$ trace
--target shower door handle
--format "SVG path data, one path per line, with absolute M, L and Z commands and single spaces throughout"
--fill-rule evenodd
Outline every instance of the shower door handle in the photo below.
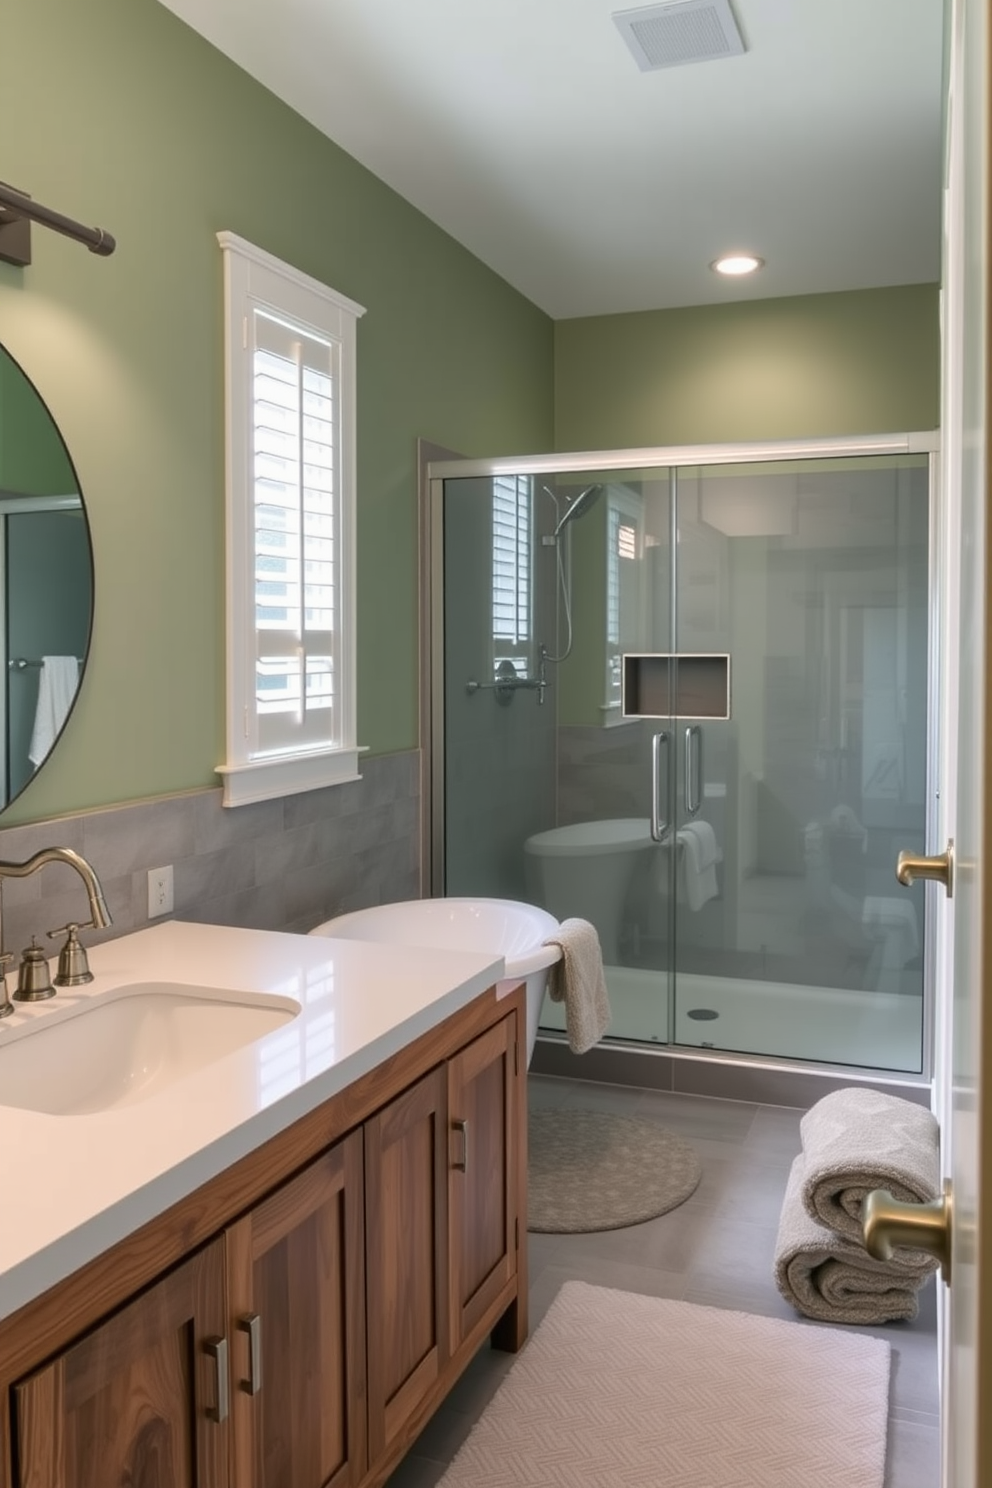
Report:
M 700 725 L 691 725 L 685 729 L 685 809 L 688 816 L 693 817 L 698 814 L 701 806 L 702 750 L 702 733 Z
M 666 730 L 652 735 L 652 777 L 651 822 L 650 827 L 652 839 L 656 842 L 661 842 L 668 830 L 669 823 L 663 816 L 664 804 L 668 798 L 668 779 L 670 736 Z M 662 748 L 665 756 L 665 776 L 663 785 L 661 775 L 661 762 Z

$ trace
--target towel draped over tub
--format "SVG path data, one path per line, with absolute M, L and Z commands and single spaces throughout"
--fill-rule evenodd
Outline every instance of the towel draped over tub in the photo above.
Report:
M 562 921 L 557 931 L 543 943 L 561 949 L 561 958 L 550 970 L 548 991 L 552 1001 L 565 1003 L 566 1027 L 569 1048 L 574 1053 L 584 1053 L 599 1041 L 609 1025 L 612 1014 L 606 984 L 599 938 L 595 927 L 585 919 L 573 918 Z

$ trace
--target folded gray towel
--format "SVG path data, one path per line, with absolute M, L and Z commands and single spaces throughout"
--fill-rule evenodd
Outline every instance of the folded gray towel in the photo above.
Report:
M 898 1250 L 890 1263 L 874 1259 L 859 1243 L 824 1228 L 808 1215 L 803 1205 L 804 1158 L 802 1153 L 794 1161 L 781 1214 L 774 1255 L 774 1276 L 779 1292 L 800 1314 L 820 1321 L 861 1325 L 873 1325 L 915 1318 L 918 1310 L 917 1294 L 938 1263 L 916 1251 Z
M 605 980 L 600 943 L 597 931 L 591 923 L 583 919 L 571 918 L 561 922 L 557 932 L 544 942 L 548 945 L 557 945 L 561 950 L 561 960 L 550 967 L 549 994 L 552 1000 L 565 1003 L 566 1027 L 569 1049 L 575 1053 L 584 1053 L 602 1037 L 611 1019 L 611 1010 Z
M 831 1230 L 862 1242 L 861 1210 L 865 1196 L 874 1189 L 885 1188 L 897 1199 L 908 1202 L 927 1202 L 940 1194 L 939 1129 L 936 1119 L 926 1108 L 892 1095 L 856 1086 L 834 1092 L 821 1099 L 802 1117 L 801 1130 L 805 1169 L 801 1200 L 808 1214 Z M 922 1252 L 909 1252 L 920 1261 Z

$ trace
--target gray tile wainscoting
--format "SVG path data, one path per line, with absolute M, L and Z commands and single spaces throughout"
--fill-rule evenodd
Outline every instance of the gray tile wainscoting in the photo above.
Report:
M 82 939 L 91 945 L 147 926 L 147 870 L 171 864 L 174 870 L 174 918 L 242 927 L 302 932 L 336 914 L 382 902 L 420 896 L 420 753 L 415 750 L 363 760 L 361 780 L 238 808 L 223 808 L 220 788 L 75 814 L 40 823 L 0 830 L 0 860 L 22 862 L 46 845 L 66 846 L 84 854 L 99 876 L 114 922 L 107 932 L 86 931 Z M 19 951 L 35 937 L 46 944 L 46 932 L 89 915 L 83 886 L 73 869 L 55 863 L 23 880 L 8 879 L 2 883 L 5 948 Z

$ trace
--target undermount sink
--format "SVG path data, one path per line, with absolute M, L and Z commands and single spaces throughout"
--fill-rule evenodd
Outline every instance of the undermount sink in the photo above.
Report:
M 124 1107 L 149 1098 L 171 1084 L 282 1027 L 299 1012 L 298 1005 L 289 998 L 152 982 L 117 989 L 106 999 L 84 1001 L 64 1013 L 52 1003 L 50 1020 L 40 1015 L 31 1027 L 0 1029 L 0 1105 L 54 1115 L 84 1115 Z

